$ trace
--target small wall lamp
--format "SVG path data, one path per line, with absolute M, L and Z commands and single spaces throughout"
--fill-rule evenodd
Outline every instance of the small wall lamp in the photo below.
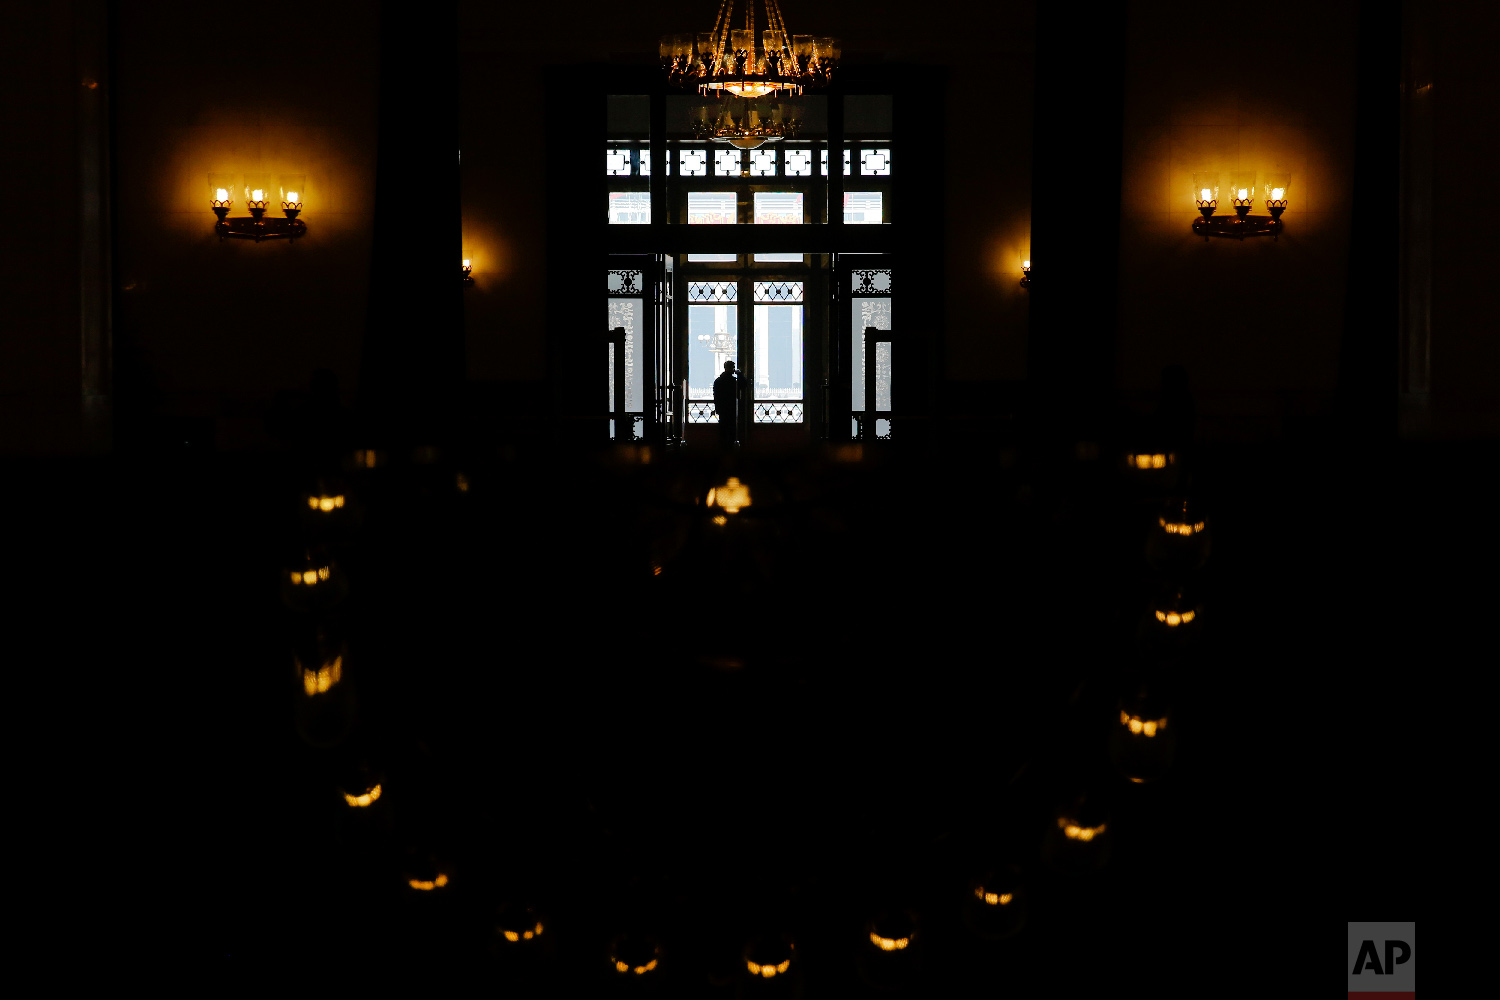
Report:
M 306 225 L 298 217 L 303 207 L 304 175 L 281 174 L 279 188 L 281 207 L 286 218 L 266 218 L 266 213 L 274 201 L 271 184 L 264 175 L 248 175 L 242 183 L 237 175 L 210 173 L 208 177 L 212 209 L 217 217 L 215 231 L 221 241 L 228 238 L 253 240 L 257 243 L 267 239 L 296 239 L 306 234 Z M 237 190 L 243 192 L 246 206 L 250 213 L 248 217 L 228 217 Z
M 1028 288 L 1031 282 L 1032 268 L 1030 259 L 1022 259 L 1021 266 L 1023 275 L 1019 283 L 1021 287 Z
M 462 283 L 466 286 L 473 285 L 472 268 L 472 264 L 471 259 L 462 259 L 461 267 Z
M 1256 175 L 1252 170 L 1232 173 L 1229 194 L 1236 216 L 1214 218 L 1220 187 L 1220 174 L 1201 172 L 1193 173 L 1193 197 L 1202 217 L 1193 221 L 1193 232 L 1207 239 L 1211 236 L 1242 239 L 1247 236 L 1270 235 L 1277 239 L 1282 228 L 1281 216 L 1288 204 L 1287 195 L 1290 185 L 1290 173 L 1265 173 L 1263 183 L 1264 198 L 1270 216 L 1249 215 L 1257 194 Z

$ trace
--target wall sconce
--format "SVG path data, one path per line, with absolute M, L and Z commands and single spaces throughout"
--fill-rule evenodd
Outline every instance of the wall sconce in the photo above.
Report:
M 209 173 L 209 184 L 212 209 L 217 217 L 215 231 L 222 243 L 225 238 L 251 239 L 258 243 L 267 239 L 295 239 L 306 234 L 306 225 L 298 218 L 303 206 L 304 175 L 281 175 L 279 187 L 281 206 L 286 218 L 265 218 L 273 200 L 272 189 L 265 175 L 249 175 L 241 186 L 235 175 Z M 250 215 L 246 217 L 228 217 L 236 191 L 242 191 Z
M 472 269 L 472 264 L 471 259 L 462 259 L 461 268 L 462 283 L 466 286 L 473 284 Z
M 1029 259 L 1023 259 L 1021 265 L 1023 276 L 1019 283 L 1021 288 L 1028 288 L 1031 282 L 1031 277 L 1032 273 L 1031 262 Z
M 1236 213 L 1234 217 L 1213 217 L 1218 204 L 1220 181 L 1218 173 L 1193 173 L 1193 199 L 1202 216 L 1193 222 L 1193 232 L 1207 239 L 1211 236 L 1242 239 L 1247 236 L 1270 235 L 1277 239 L 1282 229 L 1281 214 L 1286 209 L 1290 175 L 1286 173 L 1266 174 L 1265 195 L 1269 216 L 1249 215 L 1257 194 L 1256 176 L 1252 170 L 1232 173 L 1229 191 L 1231 203 Z

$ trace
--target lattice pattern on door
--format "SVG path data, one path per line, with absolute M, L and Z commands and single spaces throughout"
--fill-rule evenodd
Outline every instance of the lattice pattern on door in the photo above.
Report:
M 755 402 L 754 407 L 754 423 L 779 423 L 783 424 L 800 423 L 804 422 L 804 404 L 800 402 Z

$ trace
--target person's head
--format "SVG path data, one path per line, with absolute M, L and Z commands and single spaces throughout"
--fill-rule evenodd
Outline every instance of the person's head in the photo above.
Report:
M 724 371 L 728 373 L 735 371 L 735 363 L 733 360 L 729 360 L 724 363 Z

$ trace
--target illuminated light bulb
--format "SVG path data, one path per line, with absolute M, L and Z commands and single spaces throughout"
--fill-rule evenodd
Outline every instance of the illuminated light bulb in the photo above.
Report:
M 408 883 L 412 888 L 421 891 L 429 891 L 446 886 L 449 880 L 446 874 L 439 873 L 434 880 L 409 879 Z
M 1029 270 L 1031 266 L 1031 261 L 1028 259 L 1022 261 L 1023 270 Z
M 512 942 L 516 942 L 520 940 L 520 935 L 514 931 L 507 930 L 502 932 L 506 940 Z
M 298 201 L 298 193 L 295 191 L 287 191 L 285 199 L 288 202 L 294 202 Z
M 882 937 L 876 931 L 871 931 L 869 936 L 872 943 L 881 950 L 887 952 L 905 949 L 910 943 L 910 938 L 904 937 L 895 939 Z
M 228 202 L 230 198 L 228 190 L 223 188 L 218 188 L 216 192 L 216 200 L 220 202 Z
M 1271 196 L 1273 200 L 1283 200 L 1285 195 L 1285 189 L 1278 187 L 1272 189 Z
M 1238 196 L 1237 196 L 1239 200 L 1246 200 L 1248 197 L 1248 189 L 1241 188 L 1238 192 Z
M 714 524 L 721 526 L 727 524 L 727 518 L 722 515 L 717 515 L 712 518 Z
M 617 960 L 615 963 L 615 967 L 618 972 L 623 973 L 628 972 L 630 967 L 624 962 Z
M 1200 200 L 1205 201 L 1209 201 L 1213 200 L 1211 189 L 1203 188 L 1200 193 Z
M 349 807 L 358 808 L 367 807 L 380 798 L 382 791 L 380 784 L 375 784 L 367 791 L 357 796 L 345 793 L 344 798 Z M 446 876 L 438 876 L 443 881 L 438 884 L 446 884 Z
M 466 269 L 471 268 L 471 259 L 462 259 L 462 267 Z

